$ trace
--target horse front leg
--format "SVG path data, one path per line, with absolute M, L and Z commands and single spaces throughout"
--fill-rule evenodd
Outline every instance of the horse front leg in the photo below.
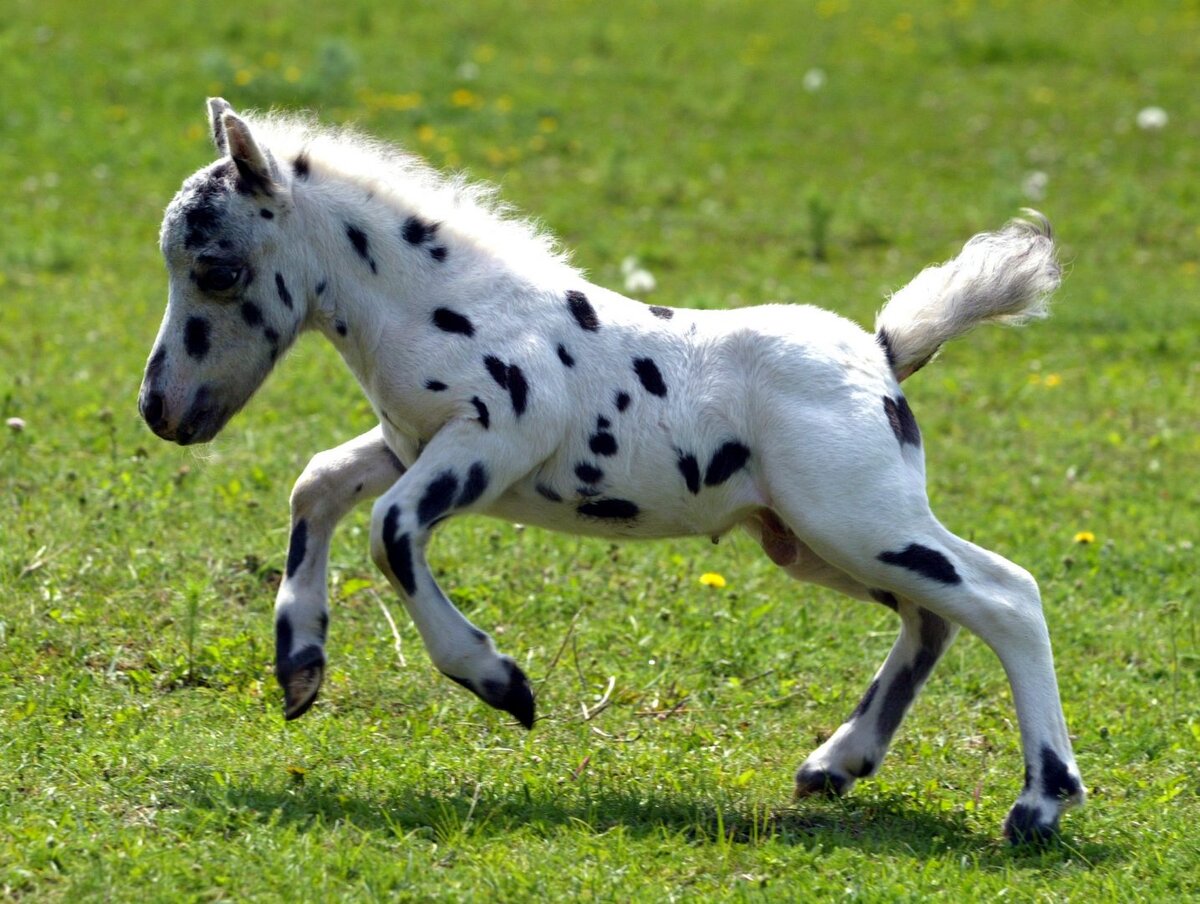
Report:
M 405 469 L 386 444 L 379 427 L 333 449 L 316 454 L 296 482 L 291 497 L 291 529 L 285 574 L 275 601 L 275 674 L 284 692 L 284 715 L 289 721 L 303 715 L 315 701 L 323 679 L 326 661 L 324 652 L 328 623 L 327 568 L 330 542 L 337 524 L 358 502 L 374 498 L 396 482 Z

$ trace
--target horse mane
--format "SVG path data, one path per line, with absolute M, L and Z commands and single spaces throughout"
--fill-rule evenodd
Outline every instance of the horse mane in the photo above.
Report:
M 393 144 L 366 135 L 352 125 L 330 126 L 319 124 L 314 115 L 271 112 L 242 114 L 264 146 L 270 150 L 279 165 L 306 167 L 308 180 L 316 184 L 330 182 L 358 188 L 367 195 L 393 205 L 398 211 L 446 226 L 471 240 L 472 244 L 504 256 L 515 255 L 553 267 L 560 267 L 577 274 L 564 247 L 538 221 L 519 215 L 511 205 L 500 199 L 498 185 L 468 179 L 465 173 L 444 174 L 419 157 Z

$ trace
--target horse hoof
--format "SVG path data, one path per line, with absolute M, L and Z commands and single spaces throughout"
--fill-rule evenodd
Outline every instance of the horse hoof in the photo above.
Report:
M 323 680 L 325 668 L 324 655 L 319 648 L 311 647 L 302 651 L 290 660 L 277 667 L 276 676 L 284 692 L 284 718 L 288 721 L 294 720 L 308 711 L 316 700 Z

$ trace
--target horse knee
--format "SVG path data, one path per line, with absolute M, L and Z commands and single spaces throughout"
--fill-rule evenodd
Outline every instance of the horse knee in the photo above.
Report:
M 328 451 L 318 453 L 312 457 L 293 487 L 290 499 L 290 506 L 294 521 L 301 518 L 312 518 L 336 511 L 337 507 L 335 501 L 339 495 L 338 470 L 334 464 Z

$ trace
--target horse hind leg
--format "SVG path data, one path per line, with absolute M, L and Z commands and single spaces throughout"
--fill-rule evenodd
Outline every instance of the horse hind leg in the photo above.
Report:
M 818 556 L 808 545 L 799 540 L 774 512 L 766 509 L 746 524 L 747 531 L 758 540 L 771 559 L 796 579 L 831 587 L 853 597 L 879 602 L 896 611 L 901 620 L 901 631 L 894 645 L 850 716 L 825 742 L 806 759 L 796 773 L 796 796 L 848 793 L 858 779 L 872 775 L 878 769 L 901 722 L 937 662 L 953 640 L 959 627 L 889 592 L 871 588 Z

